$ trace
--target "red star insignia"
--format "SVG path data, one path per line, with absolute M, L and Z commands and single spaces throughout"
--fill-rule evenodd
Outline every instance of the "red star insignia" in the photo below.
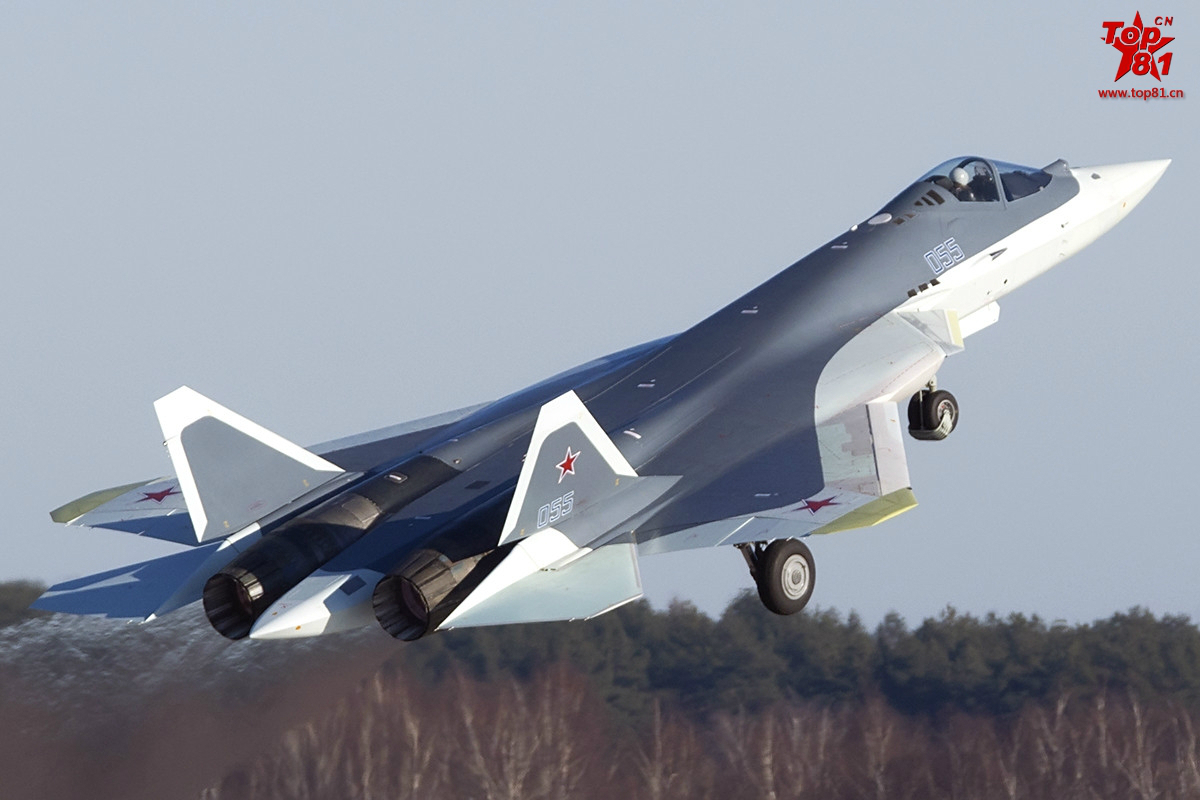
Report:
M 574 464 L 580 452 L 572 452 L 571 448 L 568 446 L 565 459 L 556 466 L 560 471 L 558 482 L 561 483 L 564 477 L 568 474 L 575 474 Z
M 180 494 L 176 487 L 168 487 L 167 489 L 155 492 L 141 492 L 145 496 L 136 502 L 143 502 L 147 500 L 153 500 L 157 503 L 161 503 L 166 497 L 173 495 Z
M 814 514 L 818 511 L 828 506 L 842 505 L 833 501 L 835 496 L 822 500 L 805 500 L 803 504 L 796 509 L 796 511 L 803 510 L 808 510 L 810 514 Z

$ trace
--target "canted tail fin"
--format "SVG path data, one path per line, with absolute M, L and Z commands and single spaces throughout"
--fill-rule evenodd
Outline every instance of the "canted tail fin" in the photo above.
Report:
M 642 596 L 633 521 L 679 481 L 677 476 L 639 476 L 574 392 L 568 392 L 542 406 L 499 542 L 517 544 L 444 621 L 443 628 L 589 618 Z
M 639 476 L 574 392 L 567 392 L 544 405 L 539 416 L 500 539 L 500 544 L 524 538 L 549 527 L 557 529 L 578 547 L 600 544 L 597 540 L 616 526 L 648 506 L 677 481 L 677 477 Z
M 210 541 L 230 535 L 331 480 L 344 470 L 184 386 L 156 401 L 155 408 L 172 463 L 175 468 L 198 542 Z

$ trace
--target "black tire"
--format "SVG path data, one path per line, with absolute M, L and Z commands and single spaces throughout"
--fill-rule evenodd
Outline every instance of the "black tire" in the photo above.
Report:
M 766 548 L 759 563 L 757 581 L 760 598 L 766 607 L 775 614 L 786 615 L 797 613 L 807 605 L 815 587 L 815 563 L 811 553 L 805 544 L 795 539 L 782 539 L 771 542 Z
M 936 390 L 925 395 L 922 410 L 922 419 L 923 429 L 927 431 L 936 431 L 941 424 L 943 415 L 947 412 L 951 414 L 951 425 L 944 435 L 948 435 L 956 427 L 959 416 L 959 408 L 956 400 L 950 392 L 942 390 Z
M 910 432 L 912 430 L 923 430 L 924 423 L 922 411 L 924 391 L 913 394 L 909 402 L 907 412 Z

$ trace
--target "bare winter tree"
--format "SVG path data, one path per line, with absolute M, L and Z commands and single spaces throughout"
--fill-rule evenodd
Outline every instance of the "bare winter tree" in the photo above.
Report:
M 1025 795 L 1025 777 L 1022 773 L 1020 759 L 1023 742 L 1024 725 L 1018 720 L 996 720 L 989 728 L 991 745 L 988 749 L 989 758 L 988 763 L 994 785 L 1000 789 L 1000 796 L 1008 800 L 1017 800 Z
M 664 714 L 660 700 L 653 701 L 651 727 L 645 739 L 635 747 L 636 776 L 641 785 L 639 795 L 649 800 L 667 800 L 671 798 L 688 798 L 699 800 L 712 796 L 713 777 L 710 760 L 706 757 L 697 735 L 697 727 L 685 720 L 681 721 Z
M 1162 727 L 1155 715 L 1149 713 L 1133 692 L 1129 692 L 1118 712 L 1122 725 L 1108 741 L 1112 757 L 1112 763 L 1119 775 L 1126 780 L 1128 796 L 1144 800 L 1158 800 L 1163 794 L 1158 752 L 1163 735 Z
M 366 800 L 406 800 L 436 796 L 446 781 L 446 727 L 441 718 L 418 700 L 420 691 L 398 680 L 375 675 L 356 694 L 344 700 L 332 712 L 287 732 L 270 758 L 257 760 L 251 767 L 205 795 L 210 800 L 247 797 L 271 797 L 306 798 L 351 797 Z
M 790 796 L 819 798 L 833 796 L 837 779 L 834 767 L 835 756 L 844 746 L 843 738 L 846 730 L 846 713 L 836 714 L 827 706 L 805 704 L 776 709 L 781 754 L 780 761 L 785 766 L 784 783 L 790 790 Z
M 601 739 L 596 736 L 596 717 L 586 705 L 588 693 L 579 680 L 569 678 L 565 668 L 557 669 L 524 685 L 512 679 L 500 687 L 475 685 L 460 677 L 456 682 L 457 738 L 459 746 L 455 757 L 462 762 L 474 790 L 489 800 L 508 800 L 570 797 L 575 791 L 595 756 Z
M 1080 800 L 1091 797 L 1088 780 L 1088 753 L 1096 734 L 1095 729 L 1071 714 L 1072 700 L 1068 692 L 1060 691 L 1049 705 L 1028 705 L 1021 714 L 1027 733 L 1029 753 L 1028 775 L 1025 785 L 1030 795 L 1049 799 Z
M 527 681 L 479 682 L 460 676 L 435 691 L 391 673 L 372 677 L 329 713 L 290 729 L 271 749 L 203 794 L 205 800 L 345 797 L 366 800 L 469 797 L 495 800 L 629 796 L 656 800 L 724 797 L 781 800 L 909 800 L 916 797 L 956 800 L 1180 800 L 1200 798 L 1200 739 L 1195 710 L 1177 704 L 1151 703 L 1134 694 L 1057 695 L 1052 702 L 1005 715 L 903 715 L 878 696 L 861 703 L 792 702 L 761 711 L 692 716 L 654 701 L 644 727 L 614 723 L 577 673 L 557 667 Z
M 857 710 L 858 751 L 860 755 L 847 766 L 862 797 L 878 800 L 901 797 L 912 797 L 918 788 L 910 782 L 893 788 L 892 763 L 898 754 L 898 716 L 880 696 L 874 694 Z
M 939 771 L 940 786 L 948 800 L 978 800 L 980 787 L 988 785 L 987 766 L 987 755 L 991 746 L 991 720 L 964 714 L 957 714 L 944 721 L 935 739 L 942 752 L 941 767 Z
M 1176 780 L 1176 795 L 1181 798 L 1200 797 L 1200 752 L 1198 746 L 1196 731 L 1197 724 L 1190 711 L 1174 703 L 1171 716 L 1172 732 L 1175 744 L 1173 762 L 1177 771 Z

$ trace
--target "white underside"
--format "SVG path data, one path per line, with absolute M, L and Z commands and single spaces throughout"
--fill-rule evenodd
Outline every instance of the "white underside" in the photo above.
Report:
M 1080 192 L 1058 208 L 1024 226 L 943 275 L 938 285 L 903 304 L 899 310 L 918 311 L 953 308 L 963 318 L 989 305 L 1086 247 L 1122 220 L 1146 195 L 1161 176 L 1170 162 L 1165 160 L 1071 169 L 1072 174 L 1079 182 Z M 1005 251 L 994 258 L 990 254 L 1001 250 Z
M 1078 194 L 1058 208 L 1028 224 L 939 277 L 939 283 L 898 306 L 848 342 L 827 364 L 817 384 L 814 414 L 822 449 L 825 488 L 812 499 L 836 496 L 838 507 L 826 507 L 812 514 L 791 506 L 713 522 L 641 544 L 642 554 L 804 535 L 908 482 L 897 406 L 932 380 L 946 357 L 963 350 L 963 339 L 999 320 L 998 300 L 1090 244 L 1120 221 L 1149 192 L 1170 161 L 1158 161 L 1072 169 L 1081 186 Z M 853 409 L 862 407 L 892 410 L 886 425 L 882 414 L 865 432 L 855 425 Z M 873 466 L 876 484 L 873 488 L 867 474 Z M 847 440 L 832 457 L 839 436 Z M 874 450 L 873 463 L 864 453 L 865 446 Z
M 372 599 L 374 588 L 383 575 L 367 568 L 348 572 L 329 572 L 318 570 L 298 584 L 272 605 L 255 623 L 250 633 L 251 639 L 270 639 L 299 638 L 354 629 L 374 622 Z
M 847 343 L 828 363 L 817 384 L 815 416 L 818 425 L 857 405 L 870 402 L 902 401 L 925 385 L 936 374 L 946 356 L 962 351 L 962 339 L 997 321 L 999 314 L 998 300 L 1087 246 L 1118 223 L 1153 187 L 1170 161 L 1154 161 L 1072 169 L 1081 189 L 1077 195 L 1058 208 L 1020 228 L 939 277 L 939 284 L 907 300 Z M 934 324 L 941 313 L 958 326 L 957 339 Z

